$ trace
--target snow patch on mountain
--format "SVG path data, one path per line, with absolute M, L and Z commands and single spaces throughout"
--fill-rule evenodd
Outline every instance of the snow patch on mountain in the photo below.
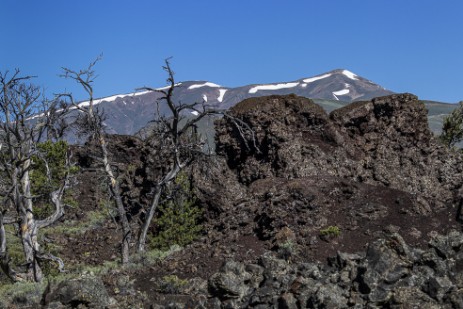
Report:
M 344 89 L 337 91 L 333 92 L 333 94 L 338 96 L 339 95 L 344 95 L 349 93 L 351 91 L 348 89 Z
M 272 84 L 264 85 L 259 85 L 249 89 L 249 93 L 252 94 L 253 94 L 260 90 L 278 90 L 282 89 L 291 88 L 298 86 L 300 84 L 297 82 L 293 82 L 291 83 Z
M 222 102 L 225 94 L 227 91 L 227 89 L 219 89 L 219 97 L 216 99 L 220 102 Z
M 214 83 L 208 82 L 207 82 L 203 84 L 195 84 L 188 87 L 189 90 L 194 89 L 200 88 L 203 87 L 222 87 L 219 85 Z
M 353 80 L 358 80 L 357 75 L 347 70 L 343 70 L 342 73 L 344 75 Z
M 121 94 L 115 95 L 93 100 L 93 105 L 97 105 L 103 102 L 112 102 L 116 100 L 118 98 L 124 98 L 130 96 L 132 97 L 135 96 L 143 95 L 147 93 L 152 92 L 148 90 L 148 91 L 135 92 L 133 93 Z M 76 105 L 79 107 L 86 107 L 90 105 L 90 101 L 83 101 L 79 103 Z M 29 120 L 37 118 L 44 116 L 44 115 L 45 114 L 41 113 L 30 117 L 27 119 Z M 77 108 L 76 106 L 73 106 L 69 108 L 69 110 L 73 110 Z M 127 104 L 123 99 L 122 103 L 125 105 Z M 63 111 L 62 110 L 62 109 L 57 110 L 57 112 Z
M 345 95 L 349 93 L 351 91 L 348 89 L 343 89 L 341 90 L 332 92 L 332 93 L 336 100 L 339 100 L 338 96 Z
M 331 73 L 327 73 L 322 75 L 309 78 L 303 80 L 304 83 L 310 83 L 314 82 L 318 80 L 324 79 L 331 76 L 332 75 Z
M 206 93 L 205 95 L 204 93 L 202 97 L 204 102 L 207 102 L 208 100 Z
M 172 86 L 163 86 L 165 87 L 157 88 L 155 89 L 157 90 L 166 90 L 170 88 Z M 179 86 L 183 83 L 177 83 L 173 86 L 175 87 Z
M 93 105 L 97 105 L 103 102 L 110 102 L 114 101 L 118 98 L 122 98 L 130 96 L 132 97 L 136 96 L 143 95 L 150 92 L 151 91 L 141 91 L 143 92 L 139 92 L 124 94 L 115 95 L 98 99 L 93 100 Z M 83 102 L 76 104 L 80 107 L 85 107 L 90 105 L 90 101 L 83 101 Z M 71 109 L 75 109 L 77 107 L 71 107 Z

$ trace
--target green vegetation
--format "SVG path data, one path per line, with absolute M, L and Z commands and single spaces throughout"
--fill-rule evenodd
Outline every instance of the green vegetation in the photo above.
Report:
M 6 238 L 8 246 L 8 253 L 11 260 L 12 265 L 21 265 L 25 263 L 25 261 L 23 247 L 21 240 L 17 235 L 18 231 L 16 231 L 16 228 L 12 225 L 5 225 Z
M 463 139 L 463 101 L 460 101 L 459 106 L 454 110 L 450 114 L 444 118 L 442 130 L 440 137 L 441 141 L 449 147 L 452 147 Z
M 30 308 L 34 304 L 39 304 L 42 298 L 42 296 L 48 283 L 44 280 L 40 283 L 30 282 L 18 282 L 14 284 L 5 284 L 0 286 L 0 308 L 19 308 L 26 307 Z M 15 307 L 11 307 L 12 304 L 17 306 Z
M 283 259 L 289 262 L 293 257 L 297 255 L 297 248 L 296 244 L 292 241 L 288 240 L 283 243 L 279 245 L 277 251 L 278 257 Z
M 176 275 L 166 275 L 161 279 L 160 286 L 160 291 L 164 293 L 171 294 L 176 294 L 180 292 L 182 288 L 186 286 L 188 284 L 188 280 L 182 279 L 181 279 Z
M 65 177 L 66 172 L 77 173 L 77 168 L 68 169 L 66 159 L 67 161 L 68 144 L 64 141 L 53 143 L 48 141 L 46 142 L 37 144 L 37 154 L 32 156 L 32 168 L 30 172 L 31 186 L 31 192 L 34 196 L 34 216 L 39 219 L 44 219 L 54 212 L 54 208 L 49 202 L 49 194 L 58 188 Z M 20 265 L 24 265 L 25 261 L 23 244 L 19 236 L 16 225 L 5 225 L 8 248 L 8 253 L 13 267 Z M 42 269 L 45 275 L 57 274 L 58 272 L 55 262 L 46 260 L 42 262 Z M 43 243 L 42 251 L 56 255 L 61 248 L 50 243 Z M 75 206 L 76 202 L 69 194 L 63 199 L 66 204 Z M 43 239 L 44 232 L 53 228 L 39 230 L 39 239 Z M 65 226 L 60 226 L 61 229 L 65 229 Z
M 320 236 L 331 238 L 339 237 L 341 233 L 341 231 L 339 227 L 335 226 L 328 226 L 328 227 L 321 230 L 320 231 Z
M 37 154 L 32 157 L 32 169 L 30 173 L 32 193 L 35 197 L 34 215 L 39 219 L 42 219 L 48 216 L 54 211 L 54 207 L 48 202 L 49 194 L 58 188 L 68 172 L 74 175 L 78 170 L 78 168 L 74 166 L 69 168 L 67 166 L 67 161 L 68 145 L 66 141 L 59 141 L 54 143 L 50 141 L 48 141 L 37 144 Z M 69 196 L 65 196 L 65 200 L 71 204 L 75 204 Z
M 92 211 L 87 214 L 87 218 L 84 220 L 68 220 L 65 224 L 51 227 L 43 229 L 43 232 L 45 235 L 50 234 L 73 235 L 78 234 L 82 234 L 89 230 L 97 227 L 101 225 L 109 216 L 107 209 L 103 209 L 96 211 Z
M 164 259 L 168 256 L 182 249 L 178 246 L 175 245 L 168 249 L 164 251 L 155 249 L 140 253 L 134 254 L 131 258 L 131 262 L 127 264 L 121 265 L 119 261 L 115 260 L 111 261 L 106 261 L 99 265 L 87 265 L 85 264 L 69 265 L 68 272 L 75 275 L 81 274 L 88 275 L 96 275 L 101 276 L 113 271 L 120 270 L 138 270 L 146 268 L 147 265 L 151 265 L 156 263 Z
M 66 161 L 68 146 L 67 142 L 61 141 L 54 143 L 50 141 L 45 141 L 47 142 L 37 144 L 37 148 L 38 154 L 33 156 L 32 160 L 33 162 L 33 168 L 31 174 L 31 179 L 34 195 L 43 195 L 48 193 L 53 189 L 58 187 L 66 172 Z M 47 175 L 47 166 L 44 161 L 48 162 L 48 167 L 51 178 L 50 182 Z
M 150 238 L 151 247 L 163 250 L 169 249 L 172 245 L 184 246 L 190 243 L 198 237 L 202 231 L 203 227 L 199 223 L 202 216 L 202 211 L 197 205 L 195 196 L 190 187 L 189 180 L 185 173 L 180 173 L 177 177 L 175 181 L 174 187 L 171 191 L 173 198 L 164 203 L 159 206 L 159 215 L 156 221 L 157 229 L 157 234 Z

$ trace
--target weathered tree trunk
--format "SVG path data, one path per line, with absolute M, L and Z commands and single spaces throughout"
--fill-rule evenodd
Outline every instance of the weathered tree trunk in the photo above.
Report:
M 27 277 L 38 282 L 42 281 L 43 274 L 35 254 L 40 251 L 40 246 L 37 239 L 37 228 L 36 221 L 33 214 L 33 205 L 31 197 L 31 192 L 29 172 L 27 170 L 30 165 L 30 160 L 27 160 L 24 165 L 25 171 L 21 179 L 21 188 L 22 193 L 20 205 L 22 209 L 20 213 L 20 230 L 26 262 L 27 268 Z
M 147 234 L 148 230 L 153 218 L 159 204 L 159 201 L 162 193 L 162 189 L 160 185 L 156 186 L 154 190 L 154 194 L 150 207 L 148 214 L 146 216 L 144 221 L 139 235 L 138 244 L 138 249 L 137 247 L 138 252 L 142 252 L 145 250 L 145 246 Z
M 40 248 L 37 239 L 37 230 L 34 219 L 32 214 L 28 212 L 25 216 L 21 216 L 21 235 L 27 268 L 27 278 L 34 281 L 39 282 L 43 279 L 43 274 L 37 259 L 36 258 L 36 252 L 38 252 Z
M 164 185 L 169 183 L 176 178 L 178 174 L 183 167 L 183 165 L 177 162 L 181 161 L 176 156 L 176 162 L 173 167 L 167 175 L 155 186 L 153 194 L 154 194 L 148 213 L 144 219 L 142 227 L 140 231 L 138 242 L 138 249 L 137 247 L 138 252 L 144 252 L 145 248 L 147 234 L 150 226 L 159 204 L 160 199 Z
M 103 136 L 104 135 L 100 135 L 100 145 L 103 155 L 103 159 L 104 169 L 110 181 L 110 189 L 115 201 L 117 210 L 121 221 L 122 229 L 121 256 L 122 265 L 129 262 L 130 254 L 131 228 L 127 216 L 126 210 L 122 201 L 120 189 L 119 184 L 117 180 L 114 175 L 109 162 L 107 149 L 106 142 Z

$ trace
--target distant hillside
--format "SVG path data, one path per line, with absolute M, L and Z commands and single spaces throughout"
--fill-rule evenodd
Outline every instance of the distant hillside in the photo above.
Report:
M 174 100 L 183 103 L 204 102 L 207 106 L 219 109 L 227 109 L 247 98 L 271 95 L 284 95 L 292 93 L 301 96 L 314 99 L 330 111 L 355 100 L 362 100 L 394 93 L 385 88 L 347 70 L 338 69 L 312 77 L 304 78 L 295 81 L 264 84 L 254 84 L 232 88 L 223 86 L 207 81 L 189 81 L 178 83 L 174 93 Z M 95 100 L 95 104 L 104 110 L 108 117 L 105 122 L 110 133 L 127 134 L 133 134 L 145 126 L 152 120 L 157 109 L 156 100 L 160 97 L 159 93 L 146 91 L 124 94 L 119 94 Z M 166 112 L 165 106 L 159 106 L 160 113 Z M 80 102 L 84 105 L 89 102 Z
M 352 102 L 366 100 L 376 97 L 392 94 L 393 92 L 365 78 L 343 69 L 338 69 L 312 77 L 304 78 L 295 81 L 264 84 L 254 84 L 232 88 L 223 86 L 207 81 L 189 81 L 178 83 L 174 93 L 174 101 L 185 103 L 202 102 L 209 107 L 225 110 L 248 98 L 272 95 L 284 95 L 293 93 L 299 96 L 310 98 L 329 112 Z M 156 102 L 160 96 L 158 92 L 145 91 L 123 94 L 119 94 L 95 100 L 94 104 L 103 109 L 107 117 L 105 122 L 108 133 L 132 135 L 144 128 L 154 117 L 158 110 L 162 113 L 166 113 L 166 107 L 161 104 L 158 109 Z M 454 109 L 456 105 L 430 101 L 424 101 L 429 113 L 429 123 L 433 132 L 439 133 L 442 126 L 443 117 Z M 89 102 L 81 102 L 82 106 Z M 164 87 L 157 90 L 168 89 Z
M 441 131 L 444 117 L 452 112 L 457 106 L 457 104 L 451 104 L 433 101 L 429 101 L 423 100 L 428 110 L 428 121 L 430 128 L 435 134 L 439 134 Z

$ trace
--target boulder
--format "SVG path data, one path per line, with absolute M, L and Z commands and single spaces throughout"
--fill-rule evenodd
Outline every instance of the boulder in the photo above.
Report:
M 275 177 L 288 178 L 314 177 L 325 174 L 397 189 L 416 195 L 411 211 L 427 215 L 435 209 L 459 203 L 457 192 L 463 185 L 463 166 L 460 154 L 451 151 L 435 139 L 428 126 L 425 106 L 412 94 L 396 94 L 367 101 L 353 103 L 328 115 L 318 106 L 309 99 L 292 95 L 263 97 L 247 99 L 232 108 L 230 114 L 245 123 L 255 133 L 251 134 L 237 128 L 236 122 L 227 117 L 217 122 L 217 153 L 226 157 L 229 167 L 237 172 L 240 183 L 249 184 L 259 179 Z
M 50 283 L 44 295 L 43 300 L 45 305 L 53 303 L 59 303 L 66 306 L 76 307 L 80 305 L 81 306 L 91 308 L 104 308 L 110 305 L 111 301 L 107 291 L 103 282 L 99 277 L 83 277 L 63 281 L 57 284 Z

